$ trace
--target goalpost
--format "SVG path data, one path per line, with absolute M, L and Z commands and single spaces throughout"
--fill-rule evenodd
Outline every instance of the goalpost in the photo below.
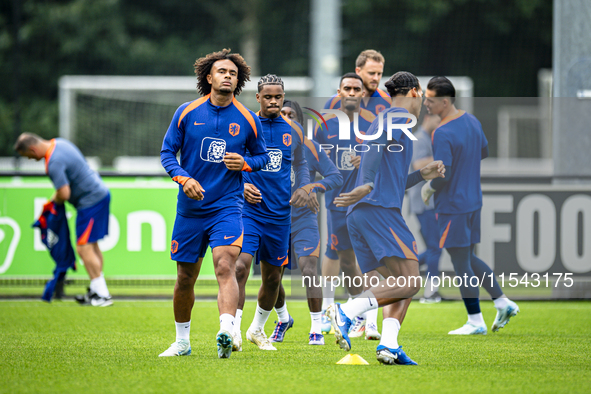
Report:
M 117 157 L 137 156 L 141 157 L 158 156 L 163 138 L 175 111 L 182 103 L 197 99 L 196 77 L 108 76 L 62 76 L 59 81 L 59 136 L 75 143 L 88 156 L 100 156 L 104 165 L 111 166 Z M 301 77 L 288 77 L 284 79 L 286 91 L 299 96 L 307 96 L 312 87 L 311 78 Z M 240 97 L 241 102 L 253 109 L 256 105 L 255 94 L 257 78 L 253 78 L 244 88 Z

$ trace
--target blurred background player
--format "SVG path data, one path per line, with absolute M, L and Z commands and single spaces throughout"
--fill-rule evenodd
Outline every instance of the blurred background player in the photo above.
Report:
M 361 102 L 361 108 L 365 109 L 371 112 L 375 115 L 391 106 L 391 100 L 390 95 L 379 88 L 379 84 L 382 78 L 385 62 L 383 55 L 379 52 L 373 49 L 369 49 L 361 52 L 358 56 L 355 63 L 355 73 L 361 77 L 364 87 L 366 92 L 364 98 Z M 337 94 L 327 101 L 325 105 L 325 109 L 336 109 L 341 107 L 341 99 Z
M 309 336 L 309 345 L 324 345 L 324 338 L 321 331 L 321 317 L 322 289 L 317 285 L 321 283 L 317 275 L 317 266 L 320 248 L 320 240 L 317 217 L 318 204 L 316 194 L 318 192 L 325 192 L 341 185 L 342 177 L 339 171 L 316 142 L 305 139 L 304 148 L 305 156 L 310 174 L 310 179 L 313 183 L 304 187 L 309 190 L 310 204 L 306 207 L 292 209 L 291 233 L 291 243 L 290 248 L 297 256 L 297 263 L 291 258 L 287 268 L 294 269 L 299 266 L 302 274 L 303 283 L 306 287 L 306 294 L 311 317 L 311 326 Z M 283 115 L 293 120 L 297 120 L 300 124 L 303 120 L 301 109 L 296 101 L 285 100 L 281 111 Z M 285 290 L 281 284 L 275 308 L 278 311 L 283 309 L 285 305 Z M 278 341 L 282 323 L 279 321 L 271 338 L 272 343 Z M 325 178 L 314 183 L 317 172 Z M 292 188 L 296 185 L 295 176 L 291 176 Z
M 371 143 L 380 145 L 383 149 L 374 148 L 363 153 L 360 170 L 355 187 L 351 192 L 343 193 L 334 200 L 338 207 L 348 207 L 347 223 L 350 231 L 352 244 L 363 273 L 377 270 L 387 279 L 344 304 L 332 304 L 326 312 L 333 326 L 338 345 L 347 351 L 352 347 L 347 333 L 356 316 L 384 305 L 382 337 L 376 351 L 378 361 L 385 364 L 417 365 L 404 352 L 398 344 L 398 333 L 413 296 L 420 288 L 419 267 L 415 241 L 402 216 L 401 209 L 405 190 L 423 180 L 443 176 L 445 169 L 441 162 L 432 162 L 419 171 L 408 174 L 413 148 L 411 137 L 403 132 L 403 127 L 393 129 L 390 141 L 376 119 L 366 134 L 371 135 L 382 134 Z M 393 98 L 392 107 L 383 114 L 388 122 L 386 115 L 393 114 L 392 124 L 406 125 L 411 120 L 408 116 L 419 117 L 422 101 L 422 91 L 417 78 L 409 72 L 398 72 L 385 84 Z
M 488 143 L 479 121 L 472 115 L 455 107 L 455 88 L 449 79 L 442 77 L 434 77 L 429 81 L 425 97 L 425 105 L 429 113 L 440 116 L 442 121 L 432 135 L 434 158 L 443 162 L 447 170 L 445 179 L 435 179 L 425 184 L 422 189 L 423 200 L 427 203 L 432 195 L 435 194 L 435 211 L 438 215 L 438 223 L 440 238 L 439 248 L 446 248 L 451 257 L 456 275 L 469 278 L 459 287 L 468 313 L 468 322 L 461 328 L 448 332 L 452 335 L 487 334 L 487 328 L 480 309 L 479 296 L 479 286 L 471 286 L 473 276 L 481 278 L 490 276 L 492 281 L 484 280 L 482 285 L 493 298 L 497 314 L 491 330 L 497 331 L 508 323 L 510 318 L 519 312 L 518 306 L 504 295 L 490 267 L 476 256 L 474 252 L 475 245 L 480 242 L 480 220 L 482 204 L 482 193 L 480 177 L 480 165 L 482 160 L 488 157 Z
M 303 149 L 304 138 L 303 129 L 300 125 L 281 115 L 284 97 L 284 88 L 283 81 L 275 75 L 268 74 L 259 80 L 256 98 L 260 105 L 259 117 L 270 157 L 269 164 L 258 173 L 245 176 L 244 195 L 246 202 L 243 215 L 244 231 L 244 239 L 242 251 L 236 265 L 236 271 L 240 292 L 238 311 L 239 319 L 234 329 L 235 350 L 241 351 L 241 333 L 240 328 L 241 314 L 245 301 L 245 288 L 254 255 L 260 261 L 262 282 L 259 292 L 255 316 L 246 334 L 247 339 L 258 346 L 262 350 L 276 350 L 264 332 L 265 323 L 276 302 L 284 266 L 288 263 L 289 243 L 291 228 L 291 206 L 302 207 L 308 203 L 308 193 L 302 187 L 310 183 L 308 170 Z M 279 318 L 278 326 L 273 335 L 277 342 L 281 342 L 285 333 L 294 323 L 285 306 L 277 310 Z M 295 193 L 291 194 L 291 178 L 292 166 L 294 173 Z
M 368 130 L 375 117 L 373 113 L 360 107 L 361 101 L 365 94 L 362 77 L 355 73 L 346 73 L 341 78 L 337 94 L 342 105 L 339 109 L 347 115 L 350 121 L 350 137 L 347 141 L 339 139 L 339 122 L 336 115 L 325 116 L 327 128 L 316 125 L 314 137 L 323 149 L 330 150 L 329 157 L 340 171 L 343 178 L 343 185 L 325 193 L 329 242 L 326 249 L 336 251 L 341 269 L 350 280 L 361 275 L 350 240 L 346 219 L 347 207 L 339 207 L 334 204 L 334 199 L 342 193 L 350 192 L 355 186 L 360 161 L 360 157 L 352 146 L 364 142 L 355 136 L 353 129 L 354 125 L 354 114 L 359 113 L 358 124 L 359 131 L 363 134 Z M 351 328 L 351 337 L 360 337 L 365 333 L 366 339 L 379 339 L 380 335 L 377 326 L 377 310 L 371 310 L 367 316 L 363 315 L 356 318 L 355 324 Z M 358 287 L 351 285 L 348 290 L 351 297 L 358 296 L 364 289 L 362 282 L 356 282 L 362 285 Z M 378 276 L 377 272 L 371 272 L 367 276 Z
M 427 269 L 427 276 L 428 280 L 425 284 L 424 294 L 420 301 L 422 303 L 436 303 L 441 301 L 441 297 L 438 292 L 438 287 L 433 284 L 432 278 L 439 275 L 439 262 L 441 254 L 441 250 L 439 247 L 439 232 L 434 207 L 432 200 L 426 207 L 421 198 L 421 188 L 425 182 L 421 182 L 408 190 L 408 195 L 410 210 L 411 213 L 415 214 L 420 224 L 420 232 L 426 245 L 426 250 L 422 253 L 418 255 L 420 265 L 426 265 Z M 416 171 L 433 161 L 431 138 L 432 133 L 438 125 L 441 119 L 436 115 L 425 113 L 423 117 L 422 123 L 414 134 L 417 140 L 413 142 L 413 153 L 410 172 Z
M 97 242 L 108 235 L 110 193 L 98 174 L 91 170 L 79 149 L 69 141 L 61 138 L 46 140 L 33 133 L 23 133 L 18 138 L 14 148 L 22 156 L 37 160 L 45 159 L 45 169 L 56 190 L 51 200 L 57 204 L 64 204 L 67 200 L 77 209 L 76 228 L 77 245 L 76 249 L 83 262 L 90 279 L 90 288 L 86 295 L 77 297 L 77 301 L 82 305 L 103 306 L 113 305 L 112 299 L 108 290 L 103 273 L 103 255 Z
M 161 163 L 174 182 L 179 184 L 177 211 L 171 243 L 171 259 L 177 262 L 177 279 L 174 290 L 173 304 L 176 326 L 176 341 L 161 356 L 190 355 L 190 336 L 191 312 L 195 301 L 194 288 L 207 247 L 211 247 L 216 278 L 219 284 L 218 303 L 220 318 L 220 329 L 216 337 L 219 358 L 227 358 L 231 356 L 234 319 L 238 302 L 238 286 L 235 273 L 235 263 L 242 247 L 243 239 L 242 211 L 243 201 L 243 173 L 261 170 L 269 160 L 259 118 L 236 100 L 250 75 L 250 68 L 241 56 L 226 49 L 201 57 L 193 64 L 198 81 L 198 89 L 202 97 L 194 101 L 183 104 L 176 111 L 164 139 L 161 152 Z M 178 151 L 182 153 L 180 165 L 176 158 Z M 250 157 L 243 157 L 248 149 Z

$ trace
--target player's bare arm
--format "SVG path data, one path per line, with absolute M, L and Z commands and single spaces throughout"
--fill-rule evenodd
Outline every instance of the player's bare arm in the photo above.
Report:
M 416 160 L 412 165 L 414 171 L 422 169 L 424 167 L 430 163 L 434 160 L 432 156 L 429 156 L 424 158 Z
M 58 204 L 64 204 L 64 202 L 69 200 L 71 195 L 71 190 L 69 185 L 65 185 L 60 188 L 56 190 L 51 200 Z
M 223 160 L 228 170 L 233 171 L 242 171 L 244 164 L 244 159 L 240 154 L 236 153 L 225 152 L 227 153 L 223 159 Z
M 441 178 L 445 178 L 445 166 L 441 160 L 436 160 L 438 161 L 433 161 L 425 166 L 421 170 L 421 175 L 425 180 L 429 180 L 441 177 Z
M 356 156 L 351 159 L 351 164 L 357 169 L 359 169 L 360 166 L 361 156 Z
M 251 204 L 256 204 L 261 202 L 262 200 L 262 195 L 259 189 L 254 186 L 255 185 L 249 183 L 245 183 L 244 188 L 244 195 L 247 202 Z
M 372 186 L 367 184 L 357 187 L 350 192 L 346 193 L 341 193 L 338 197 L 334 199 L 333 203 L 338 207 L 347 207 L 359 201 L 367 195 L 373 190 Z
M 204 199 L 204 193 L 205 191 L 199 183 L 199 182 L 194 179 L 190 178 L 183 186 L 183 192 L 190 198 L 199 201 Z

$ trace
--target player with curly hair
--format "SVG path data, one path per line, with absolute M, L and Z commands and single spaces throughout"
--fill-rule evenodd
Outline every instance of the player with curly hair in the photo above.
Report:
M 176 326 L 176 340 L 161 356 L 189 355 L 191 351 L 189 338 L 191 313 L 195 298 L 194 287 L 207 247 L 211 246 L 216 277 L 219 285 L 218 302 L 220 317 L 220 329 L 216 338 L 219 358 L 229 358 L 232 350 L 232 335 L 238 299 L 238 287 L 234 266 L 242 248 L 243 232 L 242 216 L 243 198 L 243 174 L 263 169 L 269 160 L 260 121 L 256 115 L 235 99 L 250 77 L 250 68 L 240 55 L 226 49 L 210 54 L 197 60 L 194 65 L 198 81 L 197 88 L 204 97 L 182 104 L 176 111 L 164 139 L 161 154 L 162 165 L 174 181 L 179 184 L 176 218 L 171 243 L 171 259 L 177 262 L 177 279 L 174 291 L 173 304 Z M 180 164 L 175 157 L 181 151 Z

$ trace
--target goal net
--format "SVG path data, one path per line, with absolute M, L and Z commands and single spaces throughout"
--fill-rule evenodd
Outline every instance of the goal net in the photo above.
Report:
M 139 158 L 158 157 L 164 136 L 175 111 L 182 103 L 198 99 L 195 77 L 63 76 L 59 83 L 60 117 L 60 136 L 74 142 L 86 156 L 100 157 L 103 167 L 113 167 L 123 162 L 126 168 L 115 169 L 125 171 L 131 161 L 124 159 L 130 157 Z M 296 96 L 307 96 L 312 88 L 311 79 L 304 77 L 283 78 L 286 90 Z M 251 82 L 247 83 L 238 99 L 248 107 L 255 110 L 258 105 L 255 98 L 257 77 L 253 77 Z M 136 169 L 140 172 L 163 171 L 158 161 L 158 166 L 145 166 Z

